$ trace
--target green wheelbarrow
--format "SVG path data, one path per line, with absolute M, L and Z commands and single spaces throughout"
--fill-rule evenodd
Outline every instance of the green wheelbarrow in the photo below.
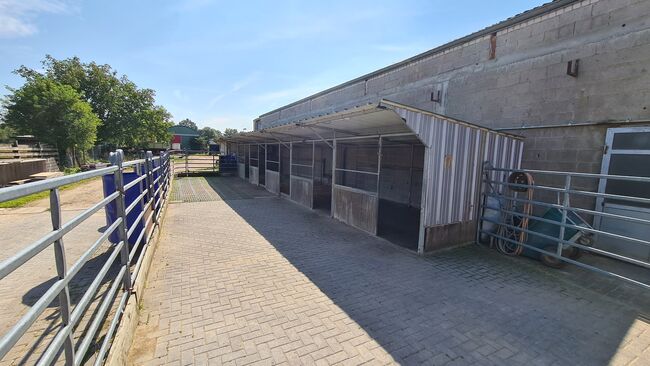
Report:
M 559 241 L 533 234 L 536 233 L 555 238 L 559 238 L 562 218 L 562 211 L 555 208 L 550 208 L 539 218 L 550 221 L 557 222 L 557 224 L 532 218 L 529 221 L 528 230 L 531 232 L 527 234 L 526 244 L 532 247 L 556 254 Z M 565 227 L 564 236 L 564 240 L 570 243 L 576 243 L 585 246 L 591 246 L 593 242 L 591 232 L 571 227 Z M 525 247 L 524 248 L 522 255 L 539 260 L 546 265 L 555 268 L 561 268 L 566 262 L 556 257 Z M 567 212 L 566 223 L 572 225 L 582 228 L 591 229 L 591 226 L 575 212 L 568 210 Z M 574 260 L 578 259 L 582 253 L 581 249 L 575 246 L 563 242 L 562 247 L 562 256 Z

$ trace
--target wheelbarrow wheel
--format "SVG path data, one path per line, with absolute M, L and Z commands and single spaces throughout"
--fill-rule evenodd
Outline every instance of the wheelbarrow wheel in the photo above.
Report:
M 565 264 L 565 262 L 558 258 L 541 252 L 540 261 L 546 266 L 558 269 L 563 268 Z M 543 248 L 546 252 L 555 252 L 558 247 L 554 245 L 550 245 Z M 562 255 L 565 256 L 568 254 L 566 249 L 564 249 Z

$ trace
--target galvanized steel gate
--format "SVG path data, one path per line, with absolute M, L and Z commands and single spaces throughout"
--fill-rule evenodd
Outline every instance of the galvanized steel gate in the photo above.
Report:
M 159 221 L 169 193 L 172 170 L 168 153 L 155 157 L 148 151 L 144 159 L 125 162 L 122 150 L 111 153 L 111 166 L 100 169 L 18 186 L 0 189 L 0 203 L 43 191 L 50 190 L 50 208 L 52 223 L 52 231 L 0 264 L 0 281 L 53 244 L 58 277 L 53 284 L 28 311 L 0 340 L 0 359 L 4 358 L 11 349 L 29 329 L 52 301 L 58 298 L 62 326 L 38 361 L 37 365 L 48 365 L 54 362 L 63 350 L 66 365 L 78 365 L 84 363 L 86 354 L 102 323 L 108 320 L 109 310 L 117 301 L 118 305 L 95 359 L 95 365 L 102 364 L 108 350 L 126 304 L 131 294 L 133 283 L 141 272 L 144 257 L 148 245 L 142 244 L 152 237 Z M 59 190 L 63 185 L 112 174 L 116 190 L 66 223 L 62 223 Z M 88 248 L 72 266 L 66 267 L 64 236 L 97 212 L 114 202 L 117 216 L 98 239 Z M 114 232 L 120 239 L 114 246 L 108 258 L 92 281 L 87 290 L 75 306 L 71 306 L 69 284 L 98 249 Z M 78 343 L 74 344 L 73 333 L 89 306 L 113 264 L 119 256 L 120 270 L 112 280 L 107 294 L 91 315 L 90 326 Z M 137 186 L 142 191 L 132 203 L 126 206 L 125 200 L 126 192 Z M 124 184 L 124 173 L 129 168 L 140 174 L 138 178 L 128 183 Z M 126 216 L 138 206 L 141 210 L 135 221 L 128 225 Z M 128 240 L 135 232 L 138 225 L 143 228 L 133 243 Z
M 635 182 L 649 184 L 650 178 L 646 177 L 552 171 L 495 168 L 485 165 L 483 175 L 483 190 L 477 230 L 477 242 L 503 246 L 513 253 L 524 250 L 559 261 L 568 263 L 631 283 L 650 291 L 650 262 L 606 249 L 607 245 L 598 244 L 611 239 L 627 241 L 636 245 L 650 246 L 650 220 L 629 216 L 605 212 L 595 209 L 596 202 L 610 200 L 649 205 L 650 199 L 603 192 L 597 192 L 590 190 L 609 181 Z M 645 269 L 642 279 L 629 277 L 606 268 L 582 262 L 574 254 L 576 249 L 588 252 Z M 587 223 L 592 219 L 596 220 L 606 218 L 620 222 L 630 222 L 645 226 L 645 235 L 637 237 L 596 229 Z M 513 173 L 527 174 L 537 182 L 525 182 L 512 178 Z M 550 229 L 545 232 L 527 225 L 532 221 L 539 227 L 543 225 Z M 588 235 L 590 240 L 575 240 L 583 234 Z M 527 204 L 530 210 L 522 209 Z M 577 236 L 573 233 L 583 233 Z M 532 242 L 545 244 L 531 244 Z M 556 210 L 554 216 L 552 210 Z

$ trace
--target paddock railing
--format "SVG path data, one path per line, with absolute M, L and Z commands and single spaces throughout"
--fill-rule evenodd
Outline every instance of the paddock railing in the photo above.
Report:
M 206 150 L 174 150 L 170 152 L 172 155 L 172 162 L 174 166 L 174 170 L 175 174 L 180 175 L 203 174 L 211 174 L 219 171 L 219 156 Z
M 23 185 L 0 189 L 0 203 L 44 191 L 49 191 L 52 231 L 0 263 L 0 281 L 48 248 L 53 247 L 57 274 L 55 281 L 22 317 L 0 338 L 0 360 L 4 358 L 35 323 L 53 301 L 57 299 L 61 326 L 40 356 L 36 364 L 47 365 L 55 363 L 63 354 L 66 365 L 77 365 L 88 362 L 88 351 L 92 343 L 96 342 L 93 354 L 95 366 L 103 363 L 128 300 L 132 293 L 132 285 L 142 271 L 143 260 L 151 239 L 160 223 L 160 219 L 169 194 L 172 169 L 168 152 L 155 157 L 148 151 L 143 159 L 124 162 L 124 154 L 120 149 L 110 155 L 111 166 L 99 169 Z M 67 222 L 62 221 L 60 191 L 61 187 L 68 184 L 85 181 L 97 177 L 111 177 L 113 189 L 104 192 L 105 197 Z M 109 208 L 114 210 L 114 217 L 108 220 L 104 231 L 69 268 L 66 261 L 65 236 L 100 210 Z M 104 243 L 110 239 L 113 243 L 108 256 L 75 306 L 71 304 L 69 284 Z M 86 313 L 90 316 L 81 336 L 75 343 L 75 330 Z M 104 325 L 108 327 L 98 350 L 99 341 L 95 340 Z M 127 207 L 126 196 L 139 189 L 139 193 Z M 99 303 L 94 304 L 98 291 L 104 285 L 106 294 L 99 297 Z M 125 183 L 125 173 L 135 173 L 137 178 Z M 119 271 L 110 270 L 118 260 Z M 132 212 L 140 212 L 135 219 L 128 215 Z M 97 307 L 88 313 L 90 303 Z
M 650 177 L 628 176 L 571 172 L 496 168 L 485 166 L 483 170 L 483 186 L 478 219 L 477 242 L 488 243 L 506 254 L 544 257 L 560 265 L 568 263 L 631 283 L 650 291 L 650 198 L 627 195 L 631 192 L 648 191 L 644 188 L 650 183 Z M 580 259 L 579 253 L 588 253 L 605 260 L 591 262 Z M 630 271 L 619 271 L 611 268 L 621 268 L 620 264 L 625 267 L 635 269 L 642 276 L 629 276 Z M 610 207 L 625 207 L 616 211 Z M 616 262 L 616 266 L 602 265 Z

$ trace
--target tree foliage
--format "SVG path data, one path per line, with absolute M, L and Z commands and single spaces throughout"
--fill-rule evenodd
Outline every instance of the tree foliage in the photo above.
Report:
M 15 130 L 5 123 L 0 123 L 0 143 L 6 143 L 11 141 L 15 134 Z
M 206 149 L 208 146 L 208 144 L 211 140 L 215 142 L 220 139 L 222 135 L 221 131 L 215 129 L 210 127 L 205 127 L 199 130 L 199 135 L 197 138 L 197 142 L 200 144 L 201 148 Z
M 223 132 L 223 136 L 226 137 L 231 137 L 237 134 L 239 130 L 231 128 L 226 128 Z
M 186 119 L 181 120 L 178 124 L 178 125 L 190 128 L 196 131 L 198 131 L 199 130 L 197 124 L 191 120 L 186 118 Z
M 80 94 L 71 86 L 62 84 L 45 77 L 35 76 L 29 79 L 20 89 L 9 89 L 13 92 L 4 102 L 5 113 L 3 117 L 7 125 L 22 134 L 32 134 L 36 136 L 42 141 L 57 147 L 61 155 L 77 149 L 86 150 L 94 145 L 96 138 L 97 130 L 101 123 L 100 119 L 94 114 L 89 103 L 82 100 Z
M 155 92 L 151 89 L 143 89 L 139 88 L 125 76 L 118 76 L 117 72 L 108 65 L 99 65 L 94 62 L 82 63 L 79 58 L 75 57 L 59 60 L 47 55 L 42 63 L 44 73 L 23 66 L 14 72 L 30 82 L 38 78 L 46 78 L 63 85 L 68 85 L 78 93 L 81 99 L 87 102 L 102 123 L 97 132 L 97 140 L 101 143 L 106 143 L 121 147 L 145 147 L 148 143 L 161 142 L 168 142 L 170 138 L 168 130 L 172 125 L 171 116 L 163 107 L 155 104 Z

